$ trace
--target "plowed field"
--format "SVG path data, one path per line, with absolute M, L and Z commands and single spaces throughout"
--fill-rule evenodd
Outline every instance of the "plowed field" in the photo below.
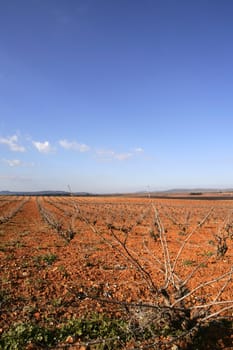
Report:
M 232 320 L 233 310 L 233 288 L 232 277 L 233 255 L 233 201 L 161 199 L 113 197 L 34 197 L 0 196 L 0 257 L 1 277 L 0 300 L 1 309 L 0 322 L 0 334 L 4 337 L 20 325 L 35 325 L 39 328 L 57 329 L 68 322 L 95 314 L 102 314 L 129 322 L 140 324 L 142 309 L 134 304 L 153 304 L 156 288 L 164 288 L 166 282 L 171 283 L 171 276 L 185 282 L 189 295 L 190 311 L 212 309 L 213 319 L 223 316 L 228 320 Z M 200 349 L 233 349 L 231 329 L 223 329 L 209 336 L 209 344 L 205 343 Z M 80 334 L 67 334 L 54 348 L 84 349 L 88 347 Z M 48 348 L 38 336 L 38 341 L 28 339 L 25 345 L 4 345 L 6 349 L 37 349 Z M 130 338 L 116 345 L 130 349 L 137 348 L 141 344 L 149 344 L 147 339 L 137 340 Z M 94 348 L 101 345 L 95 340 L 89 342 L 89 347 Z M 148 345 L 147 349 L 163 347 Z M 103 350 L 109 345 L 101 344 Z M 164 334 L 165 339 L 169 339 L 169 334 Z M 161 226 L 163 234 L 161 238 Z

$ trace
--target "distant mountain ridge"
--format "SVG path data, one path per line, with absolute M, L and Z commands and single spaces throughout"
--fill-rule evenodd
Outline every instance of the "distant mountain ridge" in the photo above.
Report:
M 26 195 L 45 196 L 69 196 L 73 195 L 78 196 L 87 196 L 91 195 L 90 193 L 86 192 L 79 192 L 71 193 L 67 191 L 6 191 L 2 190 L 4 191 L 0 191 L 0 195 Z

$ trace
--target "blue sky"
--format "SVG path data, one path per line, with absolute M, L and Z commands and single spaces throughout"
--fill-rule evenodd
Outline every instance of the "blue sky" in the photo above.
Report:
M 233 187 L 233 43 L 233 2 L 228 0 L 22 0 L 0 0 L 0 190 L 67 190 L 69 185 L 73 191 L 109 192 L 146 190 L 193 187 Z

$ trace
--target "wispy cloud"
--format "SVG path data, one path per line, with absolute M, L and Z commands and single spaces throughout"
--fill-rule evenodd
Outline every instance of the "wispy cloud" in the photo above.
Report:
M 46 154 L 54 152 L 54 148 L 51 145 L 49 141 L 40 142 L 38 141 L 34 141 L 32 142 L 34 146 L 40 153 L 44 153 Z
M 35 163 L 33 162 L 22 162 L 21 160 L 17 159 L 2 159 L 1 161 L 8 165 L 10 167 L 26 167 L 30 168 L 35 166 Z
M 120 161 L 123 161 L 128 159 L 132 157 L 134 155 L 131 153 L 118 153 L 120 154 L 116 154 L 115 153 L 114 158 Z
M 132 150 L 136 153 L 143 153 L 144 152 L 143 148 L 139 147 L 137 147 Z
M 18 136 L 16 135 L 14 135 L 9 137 L 3 138 L 5 137 L 0 137 L 0 144 L 3 144 L 8 146 L 11 151 L 18 152 L 24 152 L 26 151 L 25 147 L 21 146 L 18 142 Z
M 112 160 L 124 161 L 129 159 L 137 155 L 138 154 L 143 152 L 143 148 L 139 147 L 134 149 L 130 152 L 127 152 L 119 153 L 112 150 L 103 150 L 103 149 L 95 151 L 98 158 L 99 159 L 103 161 L 114 161 Z
M 4 180 L 11 181 L 15 183 L 15 181 L 19 181 L 26 182 L 33 180 L 31 178 L 27 177 L 11 175 L 7 176 L 9 175 L 2 175 L 1 177 L 0 175 L 0 180 Z
M 126 160 L 132 157 L 133 155 L 133 154 L 129 152 L 125 153 L 116 153 L 115 151 L 111 150 L 98 150 L 97 149 L 96 154 L 100 160 L 105 161 L 111 161 L 115 159 L 116 160 L 121 161 Z
M 11 160 L 5 159 L 3 161 L 9 165 L 10 167 L 14 167 L 21 166 L 22 164 L 21 160 L 15 159 Z
M 79 143 L 75 141 L 69 141 L 65 139 L 61 140 L 60 139 L 59 143 L 61 147 L 67 150 L 72 150 L 80 152 L 86 152 L 90 150 L 90 147 L 88 145 L 81 143 Z

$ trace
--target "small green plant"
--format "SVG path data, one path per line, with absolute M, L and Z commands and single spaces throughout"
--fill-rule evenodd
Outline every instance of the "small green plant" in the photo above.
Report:
M 26 346 L 30 344 L 41 344 L 46 345 L 49 347 L 55 344 L 56 340 L 56 334 L 52 331 L 34 324 L 24 323 L 18 323 L 10 328 L 7 332 L 2 334 L 2 337 L 0 341 L 0 348 L 7 350 L 21 350 L 26 349 Z
M 183 265 L 186 266 L 193 266 L 195 262 L 192 260 L 186 259 L 188 260 L 183 260 Z
M 110 318 L 102 314 L 93 314 L 85 318 L 72 319 L 65 323 L 52 328 L 39 326 L 38 324 L 32 323 L 18 323 L 11 327 L 8 331 L 3 333 L 0 342 L 0 349 L 9 350 L 22 350 L 27 348 L 30 344 L 33 346 L 39 346 L 47 349 L 56 345 L 61 342 L 65 342 L 68 337 L 70 337 L 74 340 L 80 340 L 88 345 L 94 342 L 96 347 L 94 349 L 114 349 L 118 348 L 120 343 L 126 343 L 126 341 L 130 339 L 130 335 L 128 331 L 128 325 L 124 320 Z
M 210 251 L 205 251 L 200 255 L 210 257 L 214 255 L 214 252 Z
M 62 305 L 62 300 L 63 302 L 62 298 L 55 298 L 52 300 L 52 304 L 54 307 L 58 307 Z
M 57 256 L 54 254 L 48 254 L 43 256 L 43 261 L 47 263 L 48 265 L 52 265 L 57 259 Z
M 207 268 L 209 266 L 207 264 L 203 262 L 203 263 L 200 264 L 200 268 Z
M 40 255 L 33 258 L 34 262 L 37 266 L 39 266 L 44 263 L 48 264 L 46 265 L 51 265 L 57 260 L 57 256 L 54 254 L 52 254 L 48 253 L 50 254 Z

